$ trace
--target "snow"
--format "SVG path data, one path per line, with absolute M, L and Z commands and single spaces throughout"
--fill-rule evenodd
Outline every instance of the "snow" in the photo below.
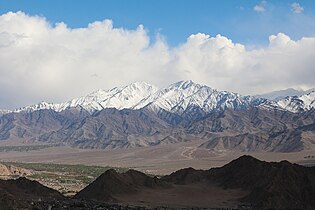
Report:
M 35 105 L 28 106 L 18 109 L 14 110 L 14 112 L 32 112 L 37 110 L 46 109 L 51 109 L 60 112 L 66 109 L 75 107 L 79 107 L 86 110 L 91 113 L 101 110 L 105 108 L 129 109 L 133 107 L 143 99 L 156 92 L 158 88 L 152 85 L 148 84 L 144 82 L 136 82 L 129 85 L 122 87 L 116 87 L 109 90 L 98 90 L 86 96 L 79 98 L 73 99 L 65 103 L 55 104 L 43 102 Z
M 289 111 L 294 112 L 306 111 L 307 110 L 314 109 L 315 107 L 315 91 L 299 96 L 294 96 L 292 97 L 290 96 L 277 102 L 278 106 Z
M 162 109 L 174 113 L 181 114 L 189 108 L 193 107 L 197 107 L 206 112 L 210 112 L 217 109 L 224 109 L 229 108 L 234 109 L 238 109 L 241 107 L 248 107 L 251 105 L 252 97 L 243 97 L 238 94 L 232 93 L 225 91 L 220 91 L 216 90 L 204 85 L 197 84 L 189 80 L 187 81 L 183 81 L 173 84 L 166 88 L 160 90 L 154 94 L 143 100 L 133 108 L 138 109 L 145 107 L 151 108 L 153 110 Z
M 315 104 L 314 100 L 315 96 L 315 91 L 299 96 L 287 97 L 277 102 L 261 98 L 256 98 L 249 96 L 243 96 L 239 94 L 226 91 L 220 91 L 207 86 L 195 83 L 191 80 L 176 82 L 165 88 L 159 89 L 154 86 L 144 82 L 137 82 L 121 87 L 116 87 L 109 90 L 98 90 L 86 96 L 73 99 L 64 103 L 56 104 L 44 102 L 14 110 L 11 112 L 31 112 L 44 109 L 50 109 L 59 112 L 71 108 L 76 108 L 83 109 L 92 114 L 97 111 L 107 108 L 115 108 L 120 110 L 125 109 L 140 109 L 146 107 L 155 112 L 163 110 L 178 114 L 182 114 L 187 110 L 195 108 L 199 108 L 205 112 L 211 112 L 216 110 L 233 109 L 235 110 L 248 108 L 254 106 L 259 106 L 266 109 L 274 109 L 287 110 L 292 112 L 305 111 L 314 108 Z

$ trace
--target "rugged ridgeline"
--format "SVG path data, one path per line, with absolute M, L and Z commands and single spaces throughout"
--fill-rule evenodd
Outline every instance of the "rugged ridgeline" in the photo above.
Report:
M 197 84 L 190 81 L 184 81 L 173 84 L 166 88 L 160 89 L 143 82 L 137 82 L 127 86 L 113 89 L 106 91 L 100 90 L 81 98 L 74 99 L 68 102 L 59 104 L 42 103 L 10 111 L 3 111 L 0 120 L 0 140 L 20 140 L 24 142 L 33 142 L 58 143 L 83 148 L 101 148 L 106 149 L 148 146 L 196 140 L 209 140 L 199 147 L 215 150 L 223 150 L 236 149 L 242 151 L 279 151 L 284 152 L 297 151 L 308 148 L 315 142 L 315 92 L 309 92 L 301 96 L 287 97 L 278 101 L 239 95 L 239 94 L 216 90 L 204 85 Z
M 315 208 L 315 167 L 305 167 L 284 161 L 271 163 L 258 160 L 250 156 L 243 156 L 222 167 L 205 170 L 196 170 L 192 168 L 183 169 L 166 176 L 158 178 L 133 170 L 122 173 L 118 173 L 112 169 L 105 172 L 89 185 L 78 193 L 72 198 L 64 197 L 56 191 L 43 186 L 37 182 L 21 178 L 14 180 L 0 180 L 0 209 L 48 209 L 50 205 L 54 209 L 120 209 L 159 208 L 168 209 L 186 208 L 243 209 L 301 209 L 306 210 Z

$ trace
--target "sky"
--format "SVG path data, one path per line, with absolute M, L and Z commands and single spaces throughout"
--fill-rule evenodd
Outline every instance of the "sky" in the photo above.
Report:
M 306 89 L 315 87 L 315 1 L 307 0 L 279 1 L 243 0 L 183 0 L 84 0 L 30 0 L 26 1 L 14 0 L 0 0 L 0 108 L 11 109 L 43 101 L 52 102 L 60 102 L 85 95 L 98 89 L 107 89 L 117 86 L 122 86 L 137 81 L 144 81 L 162 87 L 181 80 L 192 80 L 220 90 L 226 90 L 243 94 L 257 94 L 292 87 Z

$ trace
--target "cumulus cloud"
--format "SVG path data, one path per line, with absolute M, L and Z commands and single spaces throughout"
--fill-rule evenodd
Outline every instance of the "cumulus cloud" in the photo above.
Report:
M 269 36 L 270 43 L 268 47 L 250 51 L 243 45 L 235 43 L 223 36 L 219 35 L 212 37 L 202 34 L 193 35 L 188 38 L 187 42 L 176 51 L 176 66 L 173 67 L 182 79 L 188 78 L 208 84 L 220 89 L 226 89 L 246 94 L 250 94 L 269 91 L 275 89 L 280 89 L 288 87 L 310 87 L 314 85 L 313 79 L 315 75 L 312 67 L 315 63 L 312 59 L 315 53 L 312 49 L 315 45 L 315 38 L 304 38 L 298 41 L 293 41 L 286 34 L 278 33 L 280 34 Z
M 0 16 L 0 108 L 11 108 L 34 103 L 44 100 L 50 102 L 59 102 L 81 96 L 100 88 L 105 89 L 127 84 L 136 81 L 145 81 L 162 87 L 173 82 L 190 79 L 223 90 L 228 90 L 245 94 L 252 94 L 290 87 L 314 87 L 315 45 L 315 38 L 303 38 L 296 41 L 281 33 L 269 37 L 269 46 L 254 50 L 247 50 L 245 46 L 220 35 L 212 36 L 200 33 L 191 35 L 183 45 L 171 48 L 159 36 L 153 43 L 142 25 L 133 30 L 129 30 L 122 28 L 115 28 L 111 20 L 106 20 L 92 23 L 84 28 L 70 29 L 64 22 L 52 26 L 42 17 L 27 15 L 21 12 L 13 13 L 11 12 Z
M 304 8 L 298 3 L 295 2 L 290 5 L 291 7 L 292 12 L 298 14 L 303 12 L 304 10 Z

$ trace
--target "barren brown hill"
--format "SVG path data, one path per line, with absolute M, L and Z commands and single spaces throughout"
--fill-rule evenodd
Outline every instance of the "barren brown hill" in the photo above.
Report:
M 260 161 L 250 156 L 243 156 L 220 168 L 209 169 L 207 177 L 212 180 L 219 183 L 223 187 L 227 189 L 240 189 L 248 190 L 250 193 L 241 199 L 242 202 L 248 203 L 255 208 L 294 209 L 315 209 L 315 167 L 305 167 L 285 161 L 277 162 L 270 162 Z
M 315 167 L 305 167 L 284 161 L 277 163 L 270 163 L 258 160 L 250 156 L 243 156 L 220 168 L 216 168 L 208 170 L 195 170 L 191 168 L 183 169 L 163 177 L 159 179 L 150 177 L 135 171 L 131 171 L 121 174 L 117 173 L 112 170 L 106 172 L 95 181 L 76 195 L 79 198 L 94 199 L 102 201 L 108 201 L 129 204 L 141 205 L 152 208 L 159 206 L 179 207 L 226 208 L 240 208 L 244 207 L 252 209 L 315 209 Z
M 15 180 L 0 180 L 0 209 L 22 209 L 31 207 L 33 202 L 43 201 L 47 201 L 62 200 L 63 196 L 59 192 L 49 188 L 42 185 L 36 181 L 31 181 L 25 178 L 19 178 Z
M 144 187 L 153 189 L 157 187 L 167 187 L 168 185 L 167 183 L 163 182 L 156 177 L 150 177 L 141 172 L 134 170 L 129 170 L 124 173 L 117 173 L 114 169 L 108 170 L 99 177 L 91 184 L 78 193 L 75 197 L 77 198 L 81 198 L 111 202 L 115 201 L 119 201 L 119 195 L 124 194 L 131 194 L 139 192 Z

